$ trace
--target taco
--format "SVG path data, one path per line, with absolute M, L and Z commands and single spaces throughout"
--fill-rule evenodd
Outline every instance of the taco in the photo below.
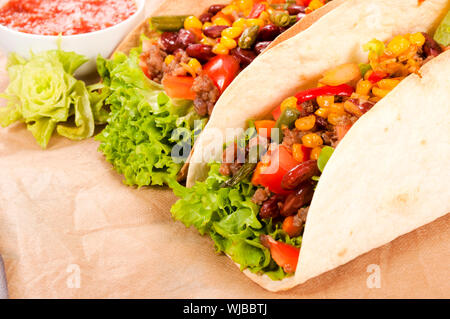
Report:
M 298 22 L 302 28 L 307 28 L 316 18 L 307 18 L 310 14 L 318 17 L 343 1 L 337 0 L 330 8 L 325 0 L 277 1 L 237 0 L 225 5 L 210 0 L 196 1 L 195 7 L 188 1 L 165 1 L 152 17 L 146 20 L 131 33 L 117 49 L 111 60 L 98 58 L 98 70 L 110 95 L 107 101 L 111 109 L 107 127 L 97 138 L 101 143 L 99 149 L 119 173 L 124 175 L 126 184 L 140 186 L 164 184 L 176 178 L 189 153 L 195 133 L 205 125 L 219 97 L 239 73 L 244 69 L 279 35 Z M 173 145 L 182 142 L 182 154 L 172 154 Z M 183 170 L 178 177 L 182 180 L 187 171 Z
M 447 181 L 450 177 L 450 133 L 449 100 L 450 44 L 450 2 L 439 0 L 422 1 L 350 0 L 322 17 L 311 27 L 260 56 L 236 80 L 218 102 L 209 123 L 197 142 L 191 161 L 187 188 L 175 185 L 175 193 L 181 198 L 171 209 L 173 217 L 188 226 L 195 226 L 201 234 L 208 234 L 213 240 L 217 251 L 225 253 L 254 281 L 270 291 L 287 289 L 341 265 L 410 231 L 450 212 L 450 192 Z

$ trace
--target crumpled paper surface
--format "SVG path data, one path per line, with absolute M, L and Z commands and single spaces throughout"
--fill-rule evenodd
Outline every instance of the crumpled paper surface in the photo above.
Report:
M 98 143 L 92 139 L 80 142 L 74 142 L 58 137 L 53 137 L 46 152 L 41 150 L 23 124 L 18 124 L 5 129 L 0 127 L 0 254 L 4 259 L 10 298 L 420 298 L 448 298 L 450 294 L 450 215 L 445 216 L 362 256 L 351 262 L 291 290 L 275 294 L 265 291 L 242 274 L 229 258 L 216 254 L 211 241 L 172 219 L 169 210 L 176 199 L 168 188 L 128 188 L 97 151 Z M 6 87 L 8 79 L 4 69 L 5 57 L 0 54 L 0 92 Z

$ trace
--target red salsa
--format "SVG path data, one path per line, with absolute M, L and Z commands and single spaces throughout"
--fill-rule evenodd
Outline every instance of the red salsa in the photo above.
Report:
M 9 0 L 5 5 L 0 8 L 0 24 L 12 29 L 22 32 L 41 35 L 73 35 L 87 33 L 104 29 L 115 25 L 127 19 L 137 11 L 137 6 L 135 0 L 25 0 Z

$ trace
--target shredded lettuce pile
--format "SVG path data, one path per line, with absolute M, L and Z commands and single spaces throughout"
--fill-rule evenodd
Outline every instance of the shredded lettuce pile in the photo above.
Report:
M 139 66 L 140 49 L 136 48 L 127 56 L 121 53 L 116 54 L 112 60 L 106 60 L 100 57 L 97 61 L 98 71 L 110 93 L 106 101 L 111 110 L 106 127 L 96 138 L 101 142 L 99 149 L 105 156 L 107 161 L 111 163 L 117 172 L 124 175 L 126 185 L 133 186 L 161 185 L 167 184 L 175 179 L 183 163 L 183 159 L 174 160 L 171 155 L 173 147 L 180 143 L 187 143 L 192 146 L 191 140 L 195 131 L 194 121 L 201 119 L 194 110 L 192 101 L 170 99 L 165 93 L 162 86 L 148 79 Z M 183 139 L 173 138 L 172 133 L 177 129 L 186 131 Z
M 93 136 L 95 124 L 104 124 L 108 113 L 102 109 L 105 93 L 100 94 L 96 92 L 102 85 L 95 85 L 87 88 L 85 83 L 74 78 L 73 73 L 88 60 L 84 57 L 73 52 L 65 52 L 58 49 L 31 55 L 30 59 L 26 59 L 14 53 L 9 56 L 7 68 L 10 79 L 10 83 L 5 92 L 0 97 L 7 99 L 8 103 L 6 107 L 0 109 L 0 123 L 4 128 L 18 121 L 25 122 L 38 143 L 42 148 L 46 148 L 55 129 L 61 135 L 73 140 L 80 140 Z M 61 124 L 67 122 L 73 116 L 75 125 Z
M 288 276 L 271 258 L 270 251 L 261 244 L 259 237 L 263 234 L 270 235 L 276 240 L 299 247 L 301 243 L 301 237 L 291 238 L 278 226 L 273 225 L 270 220 L 259 221 L 257 217 L 259 212 L 259 206 L 252 202 L 251 199 L 257 188 L 247 180 L 240 183 L 232 188 L 220 188 L 220 185 L 229 178 L 219 173 L 220 164 L 216 163 L 210 165 L 209 177 L 203 182 L 198 182 L 191 188 L 186 188 L 174 182 L 170 185 L 179 199 L 171 209 L 172 216 L 183 223 L 188 227 L 193 226 L 202 234 L 208 234 L 214 242 L 217 251 L 229 255 L 242 269 L 248 269 L 255 273 L 263 273 L 267 275 L 273 280 L 280 280 Z

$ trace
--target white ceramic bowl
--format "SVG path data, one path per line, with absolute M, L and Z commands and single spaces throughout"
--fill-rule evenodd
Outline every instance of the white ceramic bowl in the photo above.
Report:
M 93 72 L 96 68 L 96 59 L 99 54 L 105 57 L 109 57 L 124 37 L 134 29 L 145 17 L 145 0 L 135 0 L 138 7 L 137 11 L 130 17 L 126 20 L 118 24 L 103 30 L 77 35 L 61 36 L 62 37 L 55 36 L 37 35 L 20 32 L 0 25 L 0 50 L 5 53 L 15 52 L 25 57 L 29 56 L 30 50 L 34 52 L 39 52 L 53 49 L 57 49 L 57 41 L 61 37 L 61 48 L 65 51 L 72 51 L 85 56 L 90 60 L 79 69 L 76 74 L 78 76 L 83 76 Z

